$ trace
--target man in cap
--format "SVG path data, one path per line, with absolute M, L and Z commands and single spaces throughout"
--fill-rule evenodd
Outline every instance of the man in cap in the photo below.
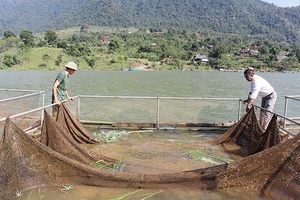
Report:
M 78 69 L 77 64 L 73 62 L 70 62 L 65 65 L 66 68 L 65 71 L 59 73 L 56 78 L 53 85 L 52 90 L 52 104 L 54 104 L 55 102 L 56 105 L 52 107 L 53 117 L 57 118 L 56 117 L 57 115 L 57 111 L 58 107 L 56 106 L 60 106 L 62 102 L 62 101 L 67 99 L 73 101 L 73 97 L 72 99 L 68 94 L 67 89 L 69 78 L 69 76 L 75 73 Z
M 257 97 L 258 96 L 262 96 L 261 107 L 265 109 L 261 111 L 260 119 L 260 123 L 265 131 L 267 127 L 272 115 L 268 110 L 272 112 L 277 99 L 277 94 L 276 92 L 269 82 L 263 78 L 257 75 L 255 75 L 253 69 L 249 68 L 244 71 L 244 76 L 247 81 L 250 82 L 250 90 L 248 96 L 248 98 L 243 103 L 247 103 L 246 110 L 246 111 L 250 110 L 251 107 L 254 101 Z

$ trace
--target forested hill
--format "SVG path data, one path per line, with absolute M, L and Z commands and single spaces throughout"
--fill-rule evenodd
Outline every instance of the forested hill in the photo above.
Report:
M 270 39 L 277 41 L 286 41 L 290 43 L 300 43 L 300 6 L 287 8 L 283 8 L 258 0 L 2 0 L 0 3 L 0 32 L 7 30 L 12 31 L 17 34 L 23 30 L 29 30 L 35 32 L 44 32 L 51 29 L 56 30 L 74 26 L 90 25 L 118 27 L 156 28 L 161 29 L 173 27 L 174 28 L 197 30 L 210 30 L 218 32 L 234 34 L 261 35 L 265 35 Z

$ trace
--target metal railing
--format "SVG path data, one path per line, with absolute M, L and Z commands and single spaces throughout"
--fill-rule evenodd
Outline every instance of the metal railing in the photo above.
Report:
M 300 121 L 300 117 L 299 116 L 300 110 L 296 110 L 300 107 L 299 103 L 300 101 L 300 95 L 287 95 L 286 97 L 285 95 L 284 113 L 284 118 L 283 125 L 284 129 L 287 129 L 287 125 L 289 125 L 289 127 L 294 127 L 290 125 L 292 124 L 290 123 L 299 125 Z M 291 110 L 288 109 L 290 104 L 291 103 L 297 103 L 294 105 L 292 105 L 293 109 Z M 289 115 L 296 115 L 294 116 L 287 116 Z M 300 130 L 299 128 L 295 130 Z M 292 100 L 294 101 L 289 101 Z M 287 124 L 288 123 L 290 124 Z
M 56 105 L 55 104 L 51 104 L 46 106 L 44 105 L 41 107 L 40 107 L 26 111 L 11 115 L 4 118 L 0 118 L 0 127 L 3 128 L 4 126 L 4 122 L 7 118 L 8 117 L 12 120 L 14 120 L 14 123 L 21 129 L 26 132 L 28 132 L 41 128 L 43 124 L 44 118 L 44 110 L 48 110 L 49 115 L 52 109 L 52 106 Z M 0 134 L 1 136 L 1 132 L 4 130 L 0 130 Z M 62 102 L 67 102 L 67 100 L 66 100 Z
M 19 113 L 25 112 L 26 110 L 30 110 L 39 107 L 44 107 L 45 103 L 45 92 L 43 91 L 31 90 L 27 90 L 7 89 L 0 89 L 0 90 L 3 94 L 7 92 L 12 94 L 13 93 L 14 93 L 13 97 L 6 97 L 5 99 L 5 95 L 0 96 L 4 99 L 0 99 L 0 109 L 1 111 L 4 116 L 2 116 L 2 120 L 9 116 Z M 8 113 L 4 113 L 2 112 L 9 111 Z M 34 101 L 39 101 L 37 102 Z
M 258 110 L 270 113 L 273 115 L 277 115 L 277 124 L 279 129 L 287 134 L 291 136 L 295 136 L 295 135 L 299 134 L 300 128 L 300 121 L 297 121 L 297 119 L 290 118 L 286 116 L 285 117 L 286 111 L 284 115 L 283 115 L 266 110 L 266 109 L 256 105 L 253 106 Z M 260 118 L 260 114 L 262 113 L 257 112 L 258 118 Z
M 18 93 L 16 92 L 23 93 L 27 93 L 24 95 L 20 95 L 13 97 L 6 98 L 0 99 L 0 102 L 8 101 L 17 99 L 24 98 L 30 96 L 32 96 L 38 94 L 43 94 L 43 103 L 44 101 L 44 93 L 45 93 L 44 91 L 34 90 L 27 90 L 11 89 L 1 89 L 0 87 L 0 92 L 7 92 Z
M 114 122 L 145 123 L 154 123 L 156 129 L 160 129 L 162 124 L 175 123 L 196 123 L 205 122 L 202 119 L 208 120 L 208 117 L 223 115 L 223 118 L 216 118 L 224 122 L 233 121 L 237 121 L 241 118 L 242 108 L 242 100 L 237 98 L 197 98 L 193 97 L 189 98 L 175 97 L 151 97 L 129 96 L 106 96 L 84 95 L 74 96 L 74 102 L 64 101 L 68 103 L 68 107 L 75 116 L 82 122 L 98 122 L 100 121 L 106 123 Z M 284 115 L 282 115 L 275 113 L 279 118 L 279 127 L 289 132 L 293 135 L 298 134 L 298 130 L 300 130 L 300 123 L 297 118 L 292 118 L 287 116 L 288 103 L 288 99 L 300 101 L 300 96 L 286 96 L 285 110 Z M 12 101 L 12 100 L 25 98 L 32 95 L 43 94 L 43 102 L 41 107 L 18 113 L 8 116 L 12 119 L 27 115 L 31 113 L 42 111 L 45 109 L 51 109 L 54 104 L 44 106 L 44 93 L 42 90 L 34 93 L 0 100 L 0 102 Z M 43 122 L 43 116 L 44 112 L 41 112 L 39 119 Z M 0 122 L 4 122 L 6 118 L 0 118 Z M 258 106 L 254 106 L 258 109 L 265 110 Z M 216 122 L 214 117 L 210 121 Z M 222 108 L 227 106 L 229 107 L 222 110 Z M 230 114 L 226 113 L 229 109 Z
M 285 96 L 285 101 L 284 112 L 284 116 L 287 117 L 288 117 L 288 109 L 289 99 L 292 100 L 299 101 L 300 103 L 300 95 L 295 95 L 297 96 Z M 295 119 L 300 119 L 300 117 L 292 117 Z M 299 114 L 298 112 L 297 114 Z
M 159 129 L 162 123 L 170 123 L 171 116 L 175 123 L 192 122 L 199 122 L 204 120 L 208 120 L 211 111 L 216 112 L 211 115 L 222 122 L 235 121 L 240 119 L 241 113 L 242 100 L 238 98 L 197 98 L 167 97 L 151 97 L 129 96 L 100 96 L 80 95 L 75 97 L 78 101 L 78 107 L 77 105 L 78 114 L 77 118 L 81 121 L 92 121 L 100 116 L 101 114 L 103 122 L 107 121 L 132 122 L 136 122 L 140 123 L 147 122 L 155 123 L 157 129 Z M 142 116 L 140 118 L 128 117 L 135 114 Z M 91 115 L 95 110 L 99 110 L 96 115 Z M 228 111 L 228 106 L 230 111 L 229 115 L 223 112 Z M 218 118 L 217 115 L 223 115 L 223 118 Z M 198 117 L 202 115 L 202 120 Z M 146 119 L 144 122 L 141 118 Z M 188 120 L 186 121 L 179 121 L 181 120 Z M 94 120 L 95 123 L 98 120 Z

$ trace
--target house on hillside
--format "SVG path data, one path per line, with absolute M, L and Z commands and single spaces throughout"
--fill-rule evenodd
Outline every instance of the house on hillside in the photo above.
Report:
M 239 52 L 235 53 L 235 55 L 240 56 L 247 56 L 249 53 L 250 49 L 241 49 Z
M 110 40 L 110 36 L 104 36 L 102 39 L 103 42 L 108 41 Z
M 208 58 L 204 55 L 199 54 L 195 54 L 193 58 L 195 62 L 196 61 L 202 61 L 202 59 L 206 59 Z
M 234 54 L 237 56 L 251 57 L 255 57 L 259 55 L 259 51 L 255 49 L 242 49 L 238 52 Z
M 110 42 L 110 36 L 104 36 L 102 39 L 102 44 L 104 45 L 108 45 Z
M 209 62 L 209 60 L 207 56 L 206 55 L 196 54 L 195 54 L 192 59 L 192 63 L 195 64 L 199 63 L 204 64 L 208 62 Z
M 280 62 L 286 58 L 288 57 L 285 55 L 278 56 L 280 55 L 278 55 L 275 59 L 275 61 Z
M 251 57 L 255 57 L 259 55 L 259 51 L 257 50 L 250 50 L 249 53 L 250 58 Z

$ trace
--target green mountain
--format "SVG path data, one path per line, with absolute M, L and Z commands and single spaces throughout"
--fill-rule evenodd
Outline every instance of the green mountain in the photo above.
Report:
M 12 31 L 17 34 L 23 30 L 29 30 L 35 32 L 44 32 L 51 29 L 57 30 L 75 26 L 89 25 L 119 27 L 156 28 L 163 29 L 172 27 L 173 28 L 195 30 L 206 30 L 230 34 L 240 34 L 264 36 L 270 40 L 291 43 L 300 42 L 300 6 L 287 8 L 283 8 L 258 0 L 62 0 L 2 0 L 0 3 L 0 32 L 7 30 Z

